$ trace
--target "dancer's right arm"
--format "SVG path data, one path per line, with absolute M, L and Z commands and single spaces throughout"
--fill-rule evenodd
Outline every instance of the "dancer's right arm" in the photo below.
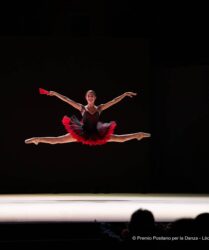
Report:
M 76 102 L 72 100 L 67 97 L 60 94 L 54 91 L 49 91 L 49 96 L 54 96 L 58 98 L 72 106 L 80 111 L 82 110 L 82 104 Z

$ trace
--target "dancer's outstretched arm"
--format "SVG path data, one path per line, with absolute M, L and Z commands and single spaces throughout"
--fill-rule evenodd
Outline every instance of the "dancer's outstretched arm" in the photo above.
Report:
M 49 95 L 48 93 L 49 96 L 54 96 L 58 98 L 72 106 L 80 111 L 82 110 L 82 104 L 76 102 L 72 100 L 67 97 L 60 94 L 54 91 L 49 91 Z
M 98 107 L 100 110 L 101 111 L 102 111 L 112 106 L 120 101 L 125 97 L 127 96 L 132 97 L 137 95 L 137 93 L 131 92 L 125 92 L 125 93 L 119 96 L 108 102 L 104 104 L 99 105 Z

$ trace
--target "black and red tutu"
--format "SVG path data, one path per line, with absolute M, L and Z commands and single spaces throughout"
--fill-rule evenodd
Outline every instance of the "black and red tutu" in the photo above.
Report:
M 92 114 L 87 111 L 85 111 L 83 115 L 83 118 L 80 122 L 77 117 L 73 115 L 72 117 L 65 116 L 62 120 L 62 122 L 64 126 L 68 133 L 79 142 L 89 145 L 102 145 L 106 143 L 114 132 L 114 130 L 116 126 L 116 122 L 113 121 L 106 123 L 99 121 L 99 112 L 94 112 L 96 113 Z

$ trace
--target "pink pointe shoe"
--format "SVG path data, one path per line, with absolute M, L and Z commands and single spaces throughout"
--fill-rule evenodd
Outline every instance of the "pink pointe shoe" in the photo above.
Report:
M 39 142 L 37 137 L 36 139 L 34 136 L 34 138 L 26 139 L 25 142 L 26 144 L 30 144 L 35 143 L 33 144 L 38 145 Z
M 137 139 L 140 140 L 144 138 L 148 138 L 152 136 L 150 135 L 152 134 L 148 133 L 141 132 L 138 137 Z

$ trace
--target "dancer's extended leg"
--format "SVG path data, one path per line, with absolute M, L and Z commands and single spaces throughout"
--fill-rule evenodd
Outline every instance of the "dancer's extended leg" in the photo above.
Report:
M 38 145 L 38 143 L 56 144 L 60 144 L 74 142 L 77 140 L 75 139 L 71 136 L 72 135 L 68 133 L 68 134 L 62 136 L 54 137 L 35 137 L 25 140 L 25 143 L 28 144 L 34 143 L 34 144 Z
M 120 142 L 120 143 L 128 141 L 133 139 L 142 140 L 140 139 L 151 137 L 151 134 L 142 132 L 138 132 L 138 133 L 127 134 L 121 135 L 117 135 L 115 134 L 111 135 L 109 140 L 107 141 L 110 142 Z

